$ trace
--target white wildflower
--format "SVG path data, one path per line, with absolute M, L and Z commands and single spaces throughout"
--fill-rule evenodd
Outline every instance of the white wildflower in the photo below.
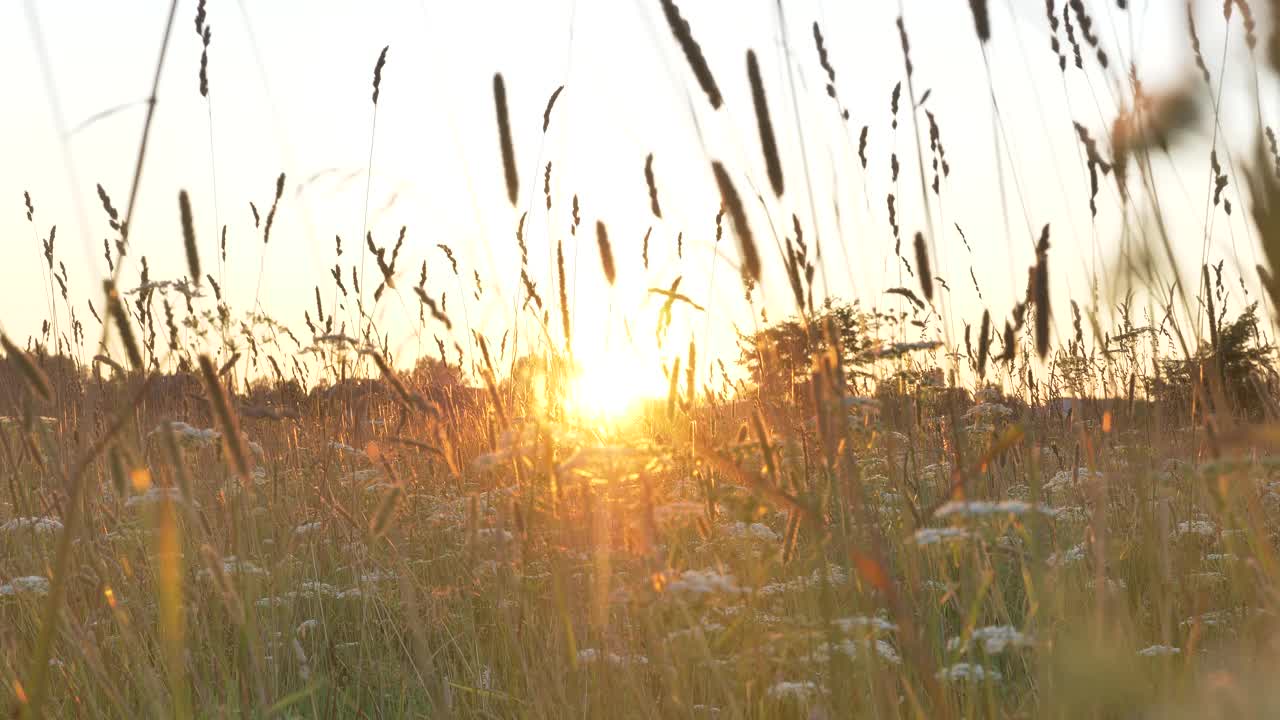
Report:
M 948 643 L 948 650 L 955 650 L 973 645 L 980 645 L 985 653 L 989 655 L 1001 654 L 1008 647 L 1019 648 L 1028 647 L 1034 644 L 1033 639 L 1012 626 L 1004 625 L 1002 626 L 988 626 L 974 629 L 967 641 L 962 642 L 961 638 L 952 638 Z
M 851 616 L 833 620 L 833 624 L 845 633 L 851 633 L 857 630 L 869 629 L 873 631 L 884 632 L 892 632 L 898 629 L 897 625 L 880 617 L 870 616 Z
M 941 528 L 919 528 L 909 541 L 920 546 L 958 542 L 966 539 L 971 536 L 967 529 L 945 527 Z
M 653 507 L 654 522 L 661 525 L 678 522 L 691 518 L 695 518 L 703 514 L 705 507 L 702 503 L 687 501 L 677 501 Z
M 1181 653 L 1180 648 L 1163 645 L 1152 645 L 1137 651 L 1137 655 L 1144 657 L 1152 657 L 1177 655 Z
M 1068 470 L 1062 470 L 1058 472 L 1047 482 L 1042 485 L 1042 492 L 1047 495 L 1067 492 L 1076 489 L 1082 482 L 1091 481 L 1101 481 L 1104 477 L 1102 472 L 1096 471 L 1090 479 L 1088 471 L 1083 468 L 1079 468 L 1074 471 Z
M 363 458 L 367 458 L 366 453 L 351 446 L 337 441 L 331 441 L 328 445 L 329 448 L 338 452 L 339 454 L 355 456 Z
M 836 644 L 834 648 L 828 643 L 824 642 L 817 646 L 813 653 L 809 656 L 809 660 L 819 663 L 825 663 L 829 661 L 832 651 L 844 654 L 851 659 L 858 659 L 860 650 L 858 643 L 851 639 L 844 639 Z M 894 665 L 901 664 L 901 658 L 894 647 L 885 640 L 875 640 L 875 647 L 877 655 L 884 661 Z
M 168 425 L 179 444 L 188 447 L 208 447 L 221 440 L 221 433 L 211 428 L 205 429 L 200 429 L 182 421 L 170 421 Z M 165 425 L 161 424 L 151 431 L 147 436 L 163 435 L 166 431 Z
M 15 596 L 27 594 L 42 596 L 47 595 L 50 590 L 50 584 L 47 578 L 40 576 L 25 576 L 13 578 L 9 583 L 0 585 L 0 596 Z
M 0 525 L 0 533 L 13 533 L 30 531 L 38 535 L 53 534 L 63 529 L 63 524 L 57 519 L 50 517 L 19 517 L 10 520 Z
M 781 537 L 764 523 L 755 523 L 735 522 L 724 527 L 725 532 L 729 537 L 771 542 L 779 542 Z
M 584 664 L 592 664 L 598 662 L 606 662 L 613 665 L 623 666 L 628 665 L 648 665 L 648 658 L 642 655 L 621 655 L 611 652 L 605 653 L 593 648 L 586 648 L 577 653 L 578 662 Z
M 825 691 L 813 681 L 781 681 L 771 686 L 767 692 L 769 697 L 777 699 L 791 698 L 798 699 L 804 699 Z
M 1022 500 L 1005 500 L 997 502 L 974 500 L 970 501 L 949 501 L 937 509 L 934 514 L 934 518 L 944 518 L 952 516 L 975 517 L 1014 515 L 1018 516 L 1036 512 L 1052 516 L 1055 511 L 1046 505 L 1035 505 Z
M 973 682 L 978 683 L 986 681 L 995 682 L 1002 680 L 1002 675 L 997 669 L 984 667 L 979 665 L 961 662 L 942 669 L 935 675 L 941 680 L 953 682 Z
M 717 594 L 730 595 L 735 595 L 743 592 L 732 575 L 727 575 L 711 569 L 703 571 L 695 570 L 687 570 L 668 582 L 666 590 L 670 593 L 701 598 Z
M 180 490 L 176 487 L 167 487 L 153 486 L 143 493 L 129 497 L 124 504 L 126 508 L 131 508 L 154 505 L 167 498 L 171 502 L 179 504 L 184 503 L 184 498 Z M 199 507 L 199 503 L 192 501 L 193 507 Z
M 1061 553 L 1056 552 L 1050 555 L 1046 560 L 1047 564 L 1052 567 L 1064 566 L 1074 564 L 1083 560 L 1086 556 L 1084 543 L 1080 543 Z
M 1005 417 L 1012 415 L 1013 411 L 1005 405 L 998 403 L 980 403 L 975 405 L 963 414 L 963 418 L 967 419 L 972 418 L 984 418 Z
M 1211 538 L 1215 536 L 1217 532 L 1217 528 L 1212 522 L 1205 520 L 1194 520 L 1179 522 L 1174 533 L 1174 537 L 1178 538 L 1190 535 L 1194 535 L 1206 538 Z
M 266 571 L 247 560 L 241 560 L 234 556 L 226 556 L 222 561 L 222 570 L 224 574 L 231 575 L 235 574 L 251 576 L 267 576 Z M 211 578 L 212 574 L 210 570 L 206 568 L 198 571 L 197 576 L 203 578 Z
M 301 537 L 307 537 L 319 533 L 323 527 L 323 523 L 320 521 L 312 521 L 297 526 L 294 530 L 294 535 Z

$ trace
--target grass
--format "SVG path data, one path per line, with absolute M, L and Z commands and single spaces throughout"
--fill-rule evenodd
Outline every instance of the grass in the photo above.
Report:
M 1072 239 L 1043 225 L 1023 295 L 990 307 L 971 268 L 978 304 L 952 303 L 949 285 L 936 274 L 951 167 L 942 144 L 944 113 L 913 85 L 908 22 L 897 20 L 902 56 L 884 64 L 899 82 L 882 123 L 853 126 L 838 89 L 833 39 L 813 23 L 814 47 L 793 59 L 820 72 L 835 120 L 860 139 L 849 173 L 868 172 L 867 153 L 892 168 L 885 243 L 917 229 L 897 287 L 868 288 L 882 303 L 846 303 L 825 291 L 826 263 L 849 257 L 844 237 L 818 239 L 793 213 L 790 233 L 760 221 L 815 201 L 777 143 L 780 101 L 807 89 L 771 93 L 752 49 L 745 79 L 721 71 L 719 81 L 749 84 L 752 107 L 730 107 L 695 37 L 713 30 L 689 23 L 673 0 L 655 4 L 685 60 L 695 111 L 753 114 L 772 200 L 759 196 L 759 174 L 708 155 L 708 177 L 724 204 L 706 214 L 735 236 L 744 301 L 763 314 L 761 284 L 785 276 L 794 315 L 741 331 L 738 358 L 669 334 L 673 312 L 728 325 L 685 281 L 652 278 L 668 393 L 602 418 L 582 390 L 570 319 L 579 297 L 567 287 L 564 252 L 579 253 L 577 194 L 570 233 L 555 245 L 555 290 L 536 290 L 522 216 L 516 234 L 522 275 L 510 328 L 488 337 L 467 319 L 494 282 L 403 228 L 394 245 L 366 236 L 357 269 L 337 238 L 330 308 L 317 288 L 302 331 L 255 308 L 239 315 L 201 268 L 201 240 L 187 191 L 178 193 L 188 278 L 154 281 L 142 256 L 135 286 L 125 289 L 128 230 L 147 142 L 123 213 L 97 188 L 113 235 L 103 242 L 112 278 L 88 305 L 104 340 L 88 352 L 53 239 L 38 230 L 48 277 L 59 281 L 71 337 L 59 332 L 55 288 L 47 284 L 51 328 L 21 344 L 1 334 L 0 409 L 0 679 L 16 717 L 991 717 L 1268 716 L 1280 709 L 1271 678 L 1279 664 L 1280 378 L 1272 345 L 1280 163 L 1261 115 L 1250 153 L 1232 154 L 1213 111 L 1205 227 L 1233 201 L 1252 220 L 1266 264 L 1247 280 L 1206 257 L 1189 284 L 1152 258 L 1174 257 L 1151 164 L 1174 148 L 1198 153 L 1188 108 L 1201 106 L 1196 88 L 1147 95 L 1125 71 L 1083 2 L 1048 3 L 1052 42 L 1042 61 L 1068 73 L 1060 24 L 1076 68 L 1091 67 L 1131 94 L 1108 134 L 1066 118 L 1060 130 L 1078 146 L 1091 220 L 1111 181 L 1132 228 L 1112 281 L 1138 280 L 1150 301 L 1102 308 L 1094 297 L 1051 308 L 1053 274 Z M 376 309 L 393 301 L 415 308 L 439 355 L 393 358 Z M 517 132 L 524 120 L 495 73 L 494 108 L 507 199 L 518 212 Z M 597 221 L 594 241 L 608 285 L 640 269 L 622 259 L 622 237 L 643 237 L 646 273 L 650 233 Z M 400 250 L 448 259 L 449 286 L 397 284 Z M 655 221 L 678 191 L 649 153 L 644 163 L 646 203 Z M 898 120 L 927 118 L 929 150 L 915 137 L 916 173 L 899 165 Z M 985 50 L 1007 26 L 971 0 L 976 40 Z M 260 230 L 267 244 L 285 184 L 282 172 Z M 382 278 L 368 298 L 361 288 L 366 247 Z M 925 217 L 895 205 L 918 182 Z M 372 103 L 381 93 L 386 47 L 374 67 Z M 203 32 L 200 79 L 207 84 L 211 35 Z M 550 159 L 541 173 L 546 204 L 553 205 Z M 1199 78 L 1214 87 L 1193 35 Z M 547 129 L 560 87 L 541 114 Z M 531 206 L 537 177 L 522 179 Z

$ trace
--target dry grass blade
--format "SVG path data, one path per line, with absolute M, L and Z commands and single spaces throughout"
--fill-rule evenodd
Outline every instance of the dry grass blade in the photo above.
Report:
M 493 78 L 493 91 L 498 130 L 508 197 L 512 207 L 516 206 L 518 194 L 518 176 L 515 162 L 511 129 L 509 119 L 505 86 L 503 78 L 501 73 L 496 73 Z
M 200 285 L 202 276 L 199 257 L 196 242 L 192 212 L 189 198 L 186 190 L 181 190 L 179 196 L 180 211 L 185 250 L 188 267 L 189 276 L 196 285 Z
M 968 0 L 974 20 L 975 28 L 980 42 L 985 44 L 990 38 L 991 33 L 989 11 L 986 0 Z
M 758 284 L 761 276 L 761 261 L 750 226 L 748 222 L 743 204 L 724 166 L 719 161 L 713 161 L 712 168 L 720 193 L 723 205 L 728 212 L 738 241 L 743 263 L 743 275 Z
M 104 289 L 109 316 L 116 326 L 122 343 L 124 346 L 132 368 L 136 371 L 142 371 L 144 367 L 144 360 L 138 344 L 127 312 L 118 292 L 108 279 L 104 284 Z
M 43 399 L 47 401 L 52 398 L 52 388 L 45 372 L 26 353 L 16 346 L 6 334 L 0 332 L 0 343 L 9 359 L 13 362 L 19 372 L 28 385 Z
M 650 199 L 651 211 L 656 218 L 661 219 L 662 215 L 658 197 L 655 176 L 653 168 L 654 157 L 653 153 L 649 153 L 646 159 L 644 172 Z
M 678 7 L 673 0 L 660 0 L 667 21 L 673 35 L 677 41 L 699 84 L 714 109 L 719 109 L 723 102 L 722 96 L 699 45 L 693 37 L 689 23 L 681 15 Z
M 543 117 L 543 129 L 544 135 L 547 131 L 551 120 L 551 114 L 554 106 L 558 98 L 564 89 L 565 85 L 560 85 L 551 95 L 548 100 Z M 547 164 L 547 180 L 549 189 L 550 163 Z M 550 202 L 548 191 L 548 203 Z
M 380 94 L 380 87 L 382 78 L 382 74 L 386 61 L 389 46 L 384 46 L 377 59 L 373 73 L 372 88 L 372 103 L 376 106 L 378 102 Z
M 610 286 L 615 284 L 616 276 L 616 272 L 612 250 L 605 224 L 601 221 L 597 221 L 596 226 L 596 230 L 597 240 L 603 272 Z
M 776 196 L 781 197 L 784 191 L 784 180 L 781 163 L 768 106 L 767 99 L 756 56 L 753 50 L 747 50 L 747 68 L 762 150 L 769 179 Z
M 985 373 L 991 340 L 991 318 L 988 310 L 984 310 L 979 336 L 979 344 L 977 362 L 977 370 L 979 378 L 985 377 Z
M 229 461 L 244 484 L 248 487 L 251 483 L 251 468 L 250 457 L 244 444 L 237 418 L 233 410 L 229 399 L 218 377 L 217 371 L 208 355 L 200 354 L 199 363 L 209 403 L 221 432 L 225 451 Z
M 920 281 L 921 289 L 926 301 L 931 303 L 933 299 L 934 289 L 930 260 L 923 233 L 917 232 L 914 238 L 914 247 L 917 273 Z
M 1049 224 L 1043 227 L 1041 238 L 1037 246 L 1037 261 L 1034 269 L 1035 311 L 1036 320 L 1035 331 L 1037 354 L 1043 359 L 1047 354 L 1049 345 L 1051 312 L 1049 286 L 1048 256 L 1049 240 Z

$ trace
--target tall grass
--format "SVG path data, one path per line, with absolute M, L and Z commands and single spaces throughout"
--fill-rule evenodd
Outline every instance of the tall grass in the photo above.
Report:
M 1052 47 L 1038 60 L 1068 72 L 1058 30 L 1065 32 L 1074 63 L 1132 95 L 1106 130 L 1066 117 L 1053 130 L 1080 149 L 1079 207 L 1091 225 L 1110 189 L 1134 229 L 1120 270 L 1147 287 L 1109 307 L 1093 292 L 1051 309 L 1071 239 L 1065 231 L 1005 239 L 1010 250 L 1032 244 L 1024 291 L 1004 302 L 979 284 L 992 270 L 972 259 L 973 304 L 953 303 L 940 248 L 960 228 L 943 213 L 953 177 L 931 91 L 913 84 L 929 54 L 910 44 L 905 17 L 886 30 L 901 46 L 880 68 L 896 85 L 877 137 L 837 88 L 839 47 L 812 19 L 816 55 L 784 56 L 797 128 L 777 123 L 755 51 L 726 95 L 675 2 L 654 5 L 710 109 L 753 124 L 764 176 L 734 153 L 708 159 L 704 177 L 671 178 L 647 153 L 639 209 L 661 223 L 648 229 L 594 224 L 610 319 L 635 346 L 637 318 L 612 308 L 636 276 L 652 301 L 667 393 L 602 418 L 584 393 L 623 390 L 637 380 L 618 370 L 614 388 L 581 385 L 596 361 L 574 345 L 598 329 L 574 317 L 575 305 L 603 300 L 578 293 L 564 255 L 581 251 L 579 196 L 552 192 L 552 160 L 538 157 L 546 208 L 571 207 L 568 235 L 552 230 L 545 306 L 528 262 L 527 211 L 515 227 L 521 274 L 510 328 L 473 327 L 468 307 L 501 292 L 449 246 L 403 227 L 394 245 L 375 241 L 365 206 L 361 269 L 342 267 L 342 238 L 336 238 L 332 307 L 324 307 L 318 282 L 304 333 L 255 306 L 238 315 L 202 262 L 190 196 L 178 191 L 186 279 L 154 281 L 142 255 L 136 285 L 123 267 L 148 137 L 145 131 L 124 213 L 100 184 L 110 279 L 87 302 L 100 342 L 88 352 L 52 234 L 44 241 L 46 278 L 59 282 L 73 341 L 62 341 L 52 281 L 46 306 L 54 331 L 22 342 L 0 332 L 0 473 L 0 675 L 15 716 L 552 717 L 1265 717 L 1276 713 L 1280 500 L 1280 377 L 1270 331 L 1280 296 L 1280 163 L 1269 127 L 1245 138 L 1220 137 L 1219 102 L 1203 108 L 1191 92 L 1145 93 L 1084 2 L 1045 3 Z M 816 206 L 806 157 L 805 183 L 784 183 L 787 133 L 816 133 L 794 65 L 819 78 L 849 144 L 837 173 L 875 178 L 887 191 L 878 246 L 836 236 L 848 264 L 883 246 L 913 278 L 886 279 L 855 304 L 827 294 L 817 228 L 792 211 L 796 202 Z M 1236 205 L 1249 215 L 1263 260 L 1246 278 L 1206 257 L 1189 280 L 1153 258 L 1174 258 L 1153 161 L 1194 144 L 1191 107 L 1213 118 L 1204 234 Z M 737 266 L 753 326 L 739 328 L 736 358 L 709 340 L 731 323 L 714 288 L 650 259 L 651 252 L 676 256 L 716 216 L 715 253 Z M 392 296 L 417 309 L 418 334 L 433 337 L 436 354 L 402 357 L 362 296 L 366 250 L 381 271 L 373 303 Z M 520 177 L 513 147 L 517 129 L 539 122 L 509 104 L 502 74 L 491 78 L 501 164 L 490 169 L 513 208 L 537 179 Z M 702 183 L 719 200 L 702 228 L 675 227 L 681 183 Z M 969 4 L 981 52 L 1006 40 L 1009 16 L 977 0 Z M 768 322 L 759 290 L 785 276 L 796 314 Z M 266 248 L 283 203 L 284 172 L 264 216 L 250 203 Z M 916 172 L 899 164 L 898 121 L 915 133 Z M 386 48 L 374 64 L 369 175 Z M 673 317 L 703 318 L 703 338 L 677 337 Z M 921 206 L 900 205 L 899 176 L 920 183 Z M 1246 30 L 1249 50 L 1259 44 L 1251 7 L 1235 0 Z M 402 250 L 421 270 L 411 286 L 397 272 Z M 1213 89 L 1213 79 L 1193 33 L 1196 74 Z M 334 316 L 354 294 L 359 321 Z M 1252 61 L 1231 69 L 1270 82 Z M 546 134 L 561 85 L 541 112 Z M 901 228 L 924 227 L 904 252 Z M 719 248 L 726 219 L 737 251 Z M 209 47 L 202 3 L 196 29 Z

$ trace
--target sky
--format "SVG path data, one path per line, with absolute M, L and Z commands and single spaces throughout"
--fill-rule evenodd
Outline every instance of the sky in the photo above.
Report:
M 564 242 L 576 351 L 621 381 L 662 390 L 659 367 L 698 342 L 703 362 L 737 358 L 736 335 L 794 312 L 774 237 L 791 236 L 792 214 L 823 252 L 817 291 L 886 308 L 906 307 L 887 288 L 917 285 L 895 256 L 884 196 L 895 191 L 906 257 L 915 231 L 928 232 L 936 271 L 949 285 L 937 304 L 952 340 L 986 308 L 1002 319 L 1020 297 L 1041 226 L 1051 224 L 1054 305 L 1110 308 L 1128 287 L 1116 271 L 1125 231 L 1153 212 L 1141 205 L 1122 212 L 1114 183 L 1104 179 L 1096 220 L 1088 215 L 1088 181 L 1072 121 L 1104 139 L 1129 86 L 1124 69 L 1132 62 L 1148 93 L 1175 86 L 1194 74 L 1183 4 L 1163 1 L 1086 2 L 1112 64 L 1059 73 L 1042 2 L 991 1 L 991 41 L 980 47 L 967 1 L 852 2 L 685 1 L 680 4 L 726 99 L 722 110 L 711 110 L 671 36 L 657 0 L 443 3 L 408 0 L 379 2 L 210 0 L 209 98 L 197 92 L 201 45 L 194 26 L 196 0 L 181 0 L 162 74 L 122 287 L 137 284 L 137 256 L 146 255 L 153 280 L 186 275 L 177 199 L 180 188 L 191 195 L 200 255 L 238 312 L 258 307 L 303 335 L 317 285 L 327 314 L 337 299 L 328 268 L 359 263 L 365 231 L 387 247 L 406 226 L 399 291 L 389 291 L 374 310 L 402 365 L 450 335 L 437 323 L 418 331 L 418 303 L 410 289 L 426 259 L 429 295 L 447 294 L 457 342 L 466 347 L 468 326 L 496 341 L 512 324 L 519 285 L 518 219 L 525 212 L 530 275 L 554 312 L 553 247 Z M 17 338 L 39 333 L 50 295 L 39 242 L 57 225 L 56 259 L 67 264 L 74 308 L 92 340 L 100 328 L 86 311 L 106 272 L 101 242 L 111 234 L 94 186 L 125 207 L 169 5 L 165 0 L 28 2 L 0 4 L 0 86 L 9 109 L 0 116 L 0 235 L 9 251 L 0 269 L 0 327 Z M 1209 225 L 1208 260 L 1251 269 L 1258 257 L 1234 173 L 1226 195 L 1240 210 L 1207 213 L 1211 126 L 1194 141 L 1155 158 L 1156 185 L 1184 277 L 1199 267 Z M 1223 108 L 1217 148 L 1230 162 L 1248 155 L 1258 115 L 1273 124 L 1275 102 L 1255 100 L 1254 72 L 1238 17 L 1224 25 L 1220 2 L 1193 6 L 1201 42 Z M 742 192 L 765 259 L 762 283 L 748 306 L 738 276 L 738 253 L 730 228 L 715 242 L 719 198 L 709 169 L 712 159 L 725 163 Z M 746 50 L 758 54 L 788 185 L 783 198 L 770 198 L 745 71 Z M 520 187 L 516 208 L 507 201 L 492 96 L 493 73 L 505 76 Z M 951 173 L 925 213 L 918 182 L 916 142 L 930 181 L 926 108 L 937 118 Z M 646 291 L 677 279 L 706 312 L 680 308 L 663 347 L 653 341 L 659 300 Z M 895 19 L 901 14 L 910 37 L 914 95 L 929 98 L 913 116 L 905 92 L 896 132 L 890 125 L 890 93 L 905 76 Z M 248 203 L 269 207 L 280 172 L 288 177 L 270 243 L 264 246 Z M 616 286 L 603 280 L 595 239 L 596 221 L 607 224 L 618 269 Z M 846 120 L 828 94 L 811 31 L 820 22 Z M 652 217 L 643 170 L 652 152 L 663 219 Z M 377 109 L 371 101 L 373 62 L 389 46 Z M 549 95 L 563 84 L 546 133 L 542 119 Z M 545 163 L 552 162 L 552 210 L 544 206 Z M 456 250 L 461 276 L 454 276 L 438 242 Z M 859 133 L 868 126 L 867 169 L 857 159 Z M 889 181 L 889 157 L 896 151 L 902 168 L 897 185 Z M 581 228 L 570 234 L 573 195 L 580 201 Z M 227 262 L 217 260 L 220 227 L 227 227 Z M 1056 312 L 1055 333 L 1068 336 L 1069 313 Z M 650 266 L 641 262 L 641 240 L 651 227 Z M 369 293 L 379 273 L 369 257 L 364 272 Z M 23 192 L 34 199 L 34 224 L 27 221 Z M 535 324 L 521 321 L 526 344 Z M 477 300 L 473 271 L 485 289 Z

